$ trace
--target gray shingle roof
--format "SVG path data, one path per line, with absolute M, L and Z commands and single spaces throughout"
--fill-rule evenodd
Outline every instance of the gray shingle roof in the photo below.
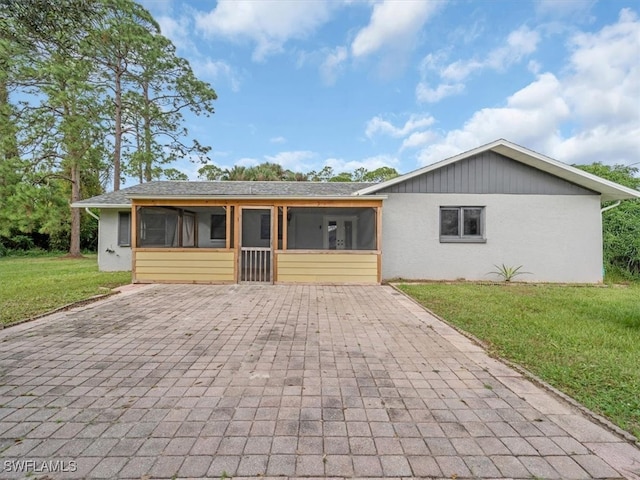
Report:
M 374 185 L 373 183 L 342 182 L 298 182 L 246 181 L 154 181 L 133 186 L 114 192 L 107 193 L 76 202 L 75 206 L 110 206 L 130 205 L 130 197 L 152 198 L 175 197 L 184 197 L 203 198 L 213 196 L 244 196 L 267 197 L 347 197 L 359 190 Z

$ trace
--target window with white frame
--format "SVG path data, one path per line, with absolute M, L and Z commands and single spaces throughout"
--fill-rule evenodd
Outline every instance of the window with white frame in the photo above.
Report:
M 476 206 L 472 207 L 448 206 L 444 207 L 440 207 L 440 242 L 452 242 L 483 243 L 486 241 L 484 236 L 485 226 L 484 228 L 485 208 Z

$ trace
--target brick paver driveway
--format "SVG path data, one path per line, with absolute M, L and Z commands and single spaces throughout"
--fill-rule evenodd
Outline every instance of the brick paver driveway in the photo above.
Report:
M 165 478 L 238 476 L 516 478 L 638 478 L 640 451 L 487 355 L 481 349 L 389 287 L 239 286 L 153 285 L 141 288 L 83 307 L 0 332 L 0 477 Z

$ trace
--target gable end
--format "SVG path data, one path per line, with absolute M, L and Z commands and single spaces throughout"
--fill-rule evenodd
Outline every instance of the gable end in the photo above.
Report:
M 518 194 L 541 195 L 597 195 L 597 193 L 548 173 L 521 163 L 492 151 L 485 151 L 473 156 L 431 171 L 390 186 L 376 193 L 382 194 L 393 193 L 447 193 L 470 194 Z

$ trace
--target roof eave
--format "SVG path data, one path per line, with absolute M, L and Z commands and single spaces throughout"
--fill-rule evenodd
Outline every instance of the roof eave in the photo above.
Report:
M 124 209 L 132 207 L 130 203 L 124 204 L 97 203 L 72 203 L 71 206 L 73 208 L 97 208 Z
M 138 195 L 127 196 L 132 200 L 226 200 L 267 200 L 271 201 L 276 200 L 316 200 L 320 201 L 325 200 L 354 200 L 358 201 L 371 200 L 371 197 L 363 198 L 351 195 L 300 196 L 266 195 L 177 195 L 166 195 L 160 196 Z M 375 198 L 383 198 L 383 196 L 379 196 Z
M 490 150 L 508 157 L 514 160 L 568 181 L 600 194 L 602 201 L 613 201 L 640 198 L 640 192 L 599 177 L 546 156 L 532 151 L 503 139 L 501 139 L 430 165 L 396 178 L 355 192 L 356 195 L 368 195 L 375 192 L 448 165 L 482 152 Z

